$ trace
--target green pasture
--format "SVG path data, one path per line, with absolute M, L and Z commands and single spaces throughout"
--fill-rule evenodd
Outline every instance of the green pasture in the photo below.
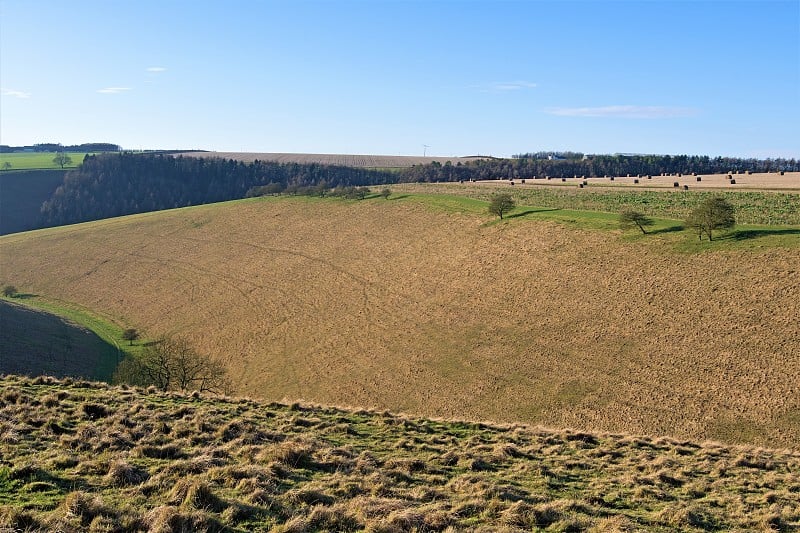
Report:
M 574 186 L 500 189 L 456 183 L 437 183 L 433 184 L 402 184 L 390 186 L 394 195 L 400 196 L 408 194 L 451 195 L 488 201 L 492 194 L 500 192 L 511 194 L 518 204 L 551 208 L 617 213 L 626 208 L 634 209 L 652 217 L 680 220 L 684 219 L 693 208 L 711 196 L 722 196 L 735 207 L 737 220 L 741 224 L 776 225 L 800 225 L 800 193 L 794 192 L 735 191 L 679 191 L 625 190 L 607 187 L 588 187 L 581 189 Z
M 700 252 L 706 250 L 736 249 L 741 250 L 769 247 L 783 247 L 800 248 L 800 225 L 740 224 L 729 230 L 721 230 L 715 233 L 713 241 L 699 240 L 695 231 L 684 228 L 683 221 L 661 216 L 652 218 L 654 224 L 647 228 L 647 234 L 642 234 L 638 229 L 625 231 L 622 238 L 629 241 L 668 247 L 678 252 Z M 390 200 L 420 203 L 433 210 L 454 213 L 461 213 L 487 216 L 486 225 L 519 223 L 525 220 L 536 220 L 551 221 L 582 229 L 616 231 L 620 229 L 619 212 L 613 212 L 545 207 L 525 204 L 519 205 L 502 219 L 488 215 L 488 201 L 470 197 L 440 194 L 393 193 Z M 620 211 L 624 208 L 641 208 L 636 202 L 623 203 L 615 204 Z M 740 215 L 737 208 L 737 220 Z
M 61 169 L 61 166 L 54 163 L 53 160 L 57 154 L 56 152 L 26 152 L 22 153 L 4 153 L 0 154 L 0 170 L 22 170 L 45 169 Z M 65 152 L 73 161 L 69 164 L 64 166 L 65 169 L 70 168 L 75 168 L 83 162 L 84 157 L 89 154 L 83 152 Z M 6 163 L 12 165 L 6 169 Z

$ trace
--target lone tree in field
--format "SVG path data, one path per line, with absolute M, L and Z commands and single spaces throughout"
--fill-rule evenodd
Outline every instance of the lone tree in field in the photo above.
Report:
M 7 171 L 11 169 L 12 168 L 12 164 L 8 161 L 4 161 L 2 165 L 2 169 L 3 171 Z
M 15 297 L 18 291 L 17 290 L 13 285 L 6 285 L 5 287 L 4 285 L 2 292 L 3 296 L 11 298 Z
M 148 346 L 138 358 L 126 358 L 118 367 L 114 377 L 114 381 L 144 386 L 154 385 L 163 391 L 174 390 L 184 392 L 195 390 L 203 392 L 226 393 L 230 388 L 226 375 L 226 370 L 223 364 L 207 356 L 198 353 L 182 338 L 165 338 Z
M 129 328 L 123 331 L 122 338 L 124 340 L 128 340 L 130 345 L 132 345 L 134 341 L 140 338 L 140 335 L 136 329 L 132 328 Z
M 515 205 L 515 202 L 511 195 L 507 193 L 500 193 L 492 196 L 488 209 L 489 213 L 495 215 L 499 216 L 502 221 L 503 215 L 514 209 Z
M 642 213 L 631 209 L 625 209 L 620 214 L 620 226 L 625 229 L 635 226 L 644 234 L 646 234 L 645 226 L 650 226 L 654 224 L 653 220 Z
M 700 241 L 705 233 L 708 237 L 709 241 L 713 240 L 713 231 L 717 229 L 726 228 L 732 228 L 735 224 L 735 209 L 729 202 L 722 197 L 713 197 L 704 201 L 690 213 L 685 222 L 688 227 L 697 229 Z
M 381 190 L 380 194 L 384 199 L 388 199 L 391 194 L 391 190 L 389 188 L 385 188 Z
M 70 156 L 64 152 L 60 152 L 52 159 L 53 163 L 59 165 L 63 169 L 67 165 L 72 164 L 72 160 Z

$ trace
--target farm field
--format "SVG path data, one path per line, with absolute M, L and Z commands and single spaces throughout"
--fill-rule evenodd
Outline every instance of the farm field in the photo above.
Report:
M 177 156 L 216 158 L 232 159 L 244 162 L 252 162 L 256 160 L 265 161 L 274 161 L 280 163 L 313 163 L 357 167 L 386 169 L 393 168 L 403 168 L 415 165 L 429 164 L 434 161 L 442 163 L 449 161 L 453 163 L 472 161 L 479 157 L 448 157 L 438 156 L 434 157 L 370 155 L 334 154 L 273 153 L 227 152 L 187 152 L 173 154 Z
M 53 160 L 57 154 L 54 152 L 32 152 L 28 153 L 0 153 L 0 169 L 6 162 L 11 164 L 10 170 L 28 170 L 57 169 L 61 170 L 61 166 L 54 163 Z M 71 158 L 72 162 L 64 166 L 64 169 L 76 168 L 83 160 L 87 153 L 65 152 Z
M 697 176 L 689 174 L 685 174 L 681 176 L 657 176 L 645 177 L 627 176 L 603 177 L 586 178 L 576 177 L 527 180 L 525 184 L 519 179 L 513 180 L 515 186 L 527 187 L 540 186 L 566 186 L 577 187 L 580 183 L 587 181 L 587 187 L 605 187 L 639 189 L 645 190 L 652 189 L 675 189 L 675 182 L 682 191 L 685 186 L 692 190 L 715 190 L 722 189 L 731 191 L 745 189 L 787 191 L 800 192 L 800 172 L 787 172 L 782 175 L 776 172 L 771 173 L 733 174 L 714 174 Z M 501 181 L 483 181 L 475 183 L 498 186 L 508 185 L 509 180 Z
M 464 531 L 669 531 L 724 530 L 748 531 L 793 530 L 800 527 L 800 456 L 797 452 L 652 437 L 545 429 L 536 427 L 427 419 L 367 410 L 344 410 L 299 404 L 266 403 L 245 399 L 173 394 L 70 380 L 0 376 L 0 436 L 4 445 L 0 465 L 0 528 L 15 530 L 82 531 Z
M 157 337 L 164 333 L 185 335 L 198 350 L 225 360 L 237 393 L 270 400 L 299 399 L 333 405 L 355 405 L 440 417 L 456 417 L 729 442 L 792 448 L 800 438 L 800 333 L 795 322 L 800 310 L 800 286 L 796 284 L 800 227 L 748 229 L 741 240 L 730 238 L 695 246 L 695 237 L 662 221 L 657 234 L 641 237 L 612 230 L 613 215 L 520 208 L 517 216 L 499 223 L 484 213 L 485 203 L 467 198 L 397 194 L 390 200 L 347 201 L 306 198 L 262 198 L 145 214 L 0 237 L 0 283 L 13 283 L 19 290 L 79 304 Z

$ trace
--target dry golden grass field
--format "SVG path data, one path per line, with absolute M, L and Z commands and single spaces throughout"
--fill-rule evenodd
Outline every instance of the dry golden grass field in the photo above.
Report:
M 800 250 L 797 246 L 709 246 L 692 252 L 669 243 L 692 236 L 669 233 L 629 238 L 614 230 L 587 229 L 523 216 L 498 223 L 486 214 L 439 208 L 412 197 L 358 202 L 301 198 L 256 199 L 147 214 L 0 237 L 0 283 L 12 283 L 21 291 L 80 304 L 145 332 L 152 338 L 165 333 L 187 336 L 198 350 L 226 361 L 237 393 L 271 400 L 286 399 L 404 411 L 418 415 L 533 423 L 551 426 L 797 448 L 800 437 Z
M 307 164 L 314 163 L 355 167 L 378 168 L 402 168 L 431 163 L 435 161 L 441 163 L 449 161 L 453 163 L 471 161 L 478 157 L 410 156 L 336 154 L 277 153 L 229 152 L 187 152 L 174 154 L 176 157 L 181 155 L 189 157 L 233 159 L 244 162 L 252 162 L 256 160 L 265 161 L 274 161 L 280 163 L 298 163 Z

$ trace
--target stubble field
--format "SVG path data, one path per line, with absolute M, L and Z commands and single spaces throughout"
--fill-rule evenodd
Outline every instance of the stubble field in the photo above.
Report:
M 517 219 L 497 224 L 484 214 L 436 210 L 410 199 L 351 202 L 305 199 L 258 199 L 115 219 L 0 238 L 1 283 L 14 283 L 20 290 L 78 303 L 156 336 L 166 333 L 186 335 L 199 350 L 227 361 L 237 393 L 268 399 L 302 399 L 327 404 L 382 408 L 422 415 L 543 424 L 549 426 L 793 447 L 800 438 L 800 291 L 797 247 L 711 248 L 700 253 L 679 252 L 664 243 L 669 234 L 631 241 L 612 231 L 582 230 L 548 221 Z

